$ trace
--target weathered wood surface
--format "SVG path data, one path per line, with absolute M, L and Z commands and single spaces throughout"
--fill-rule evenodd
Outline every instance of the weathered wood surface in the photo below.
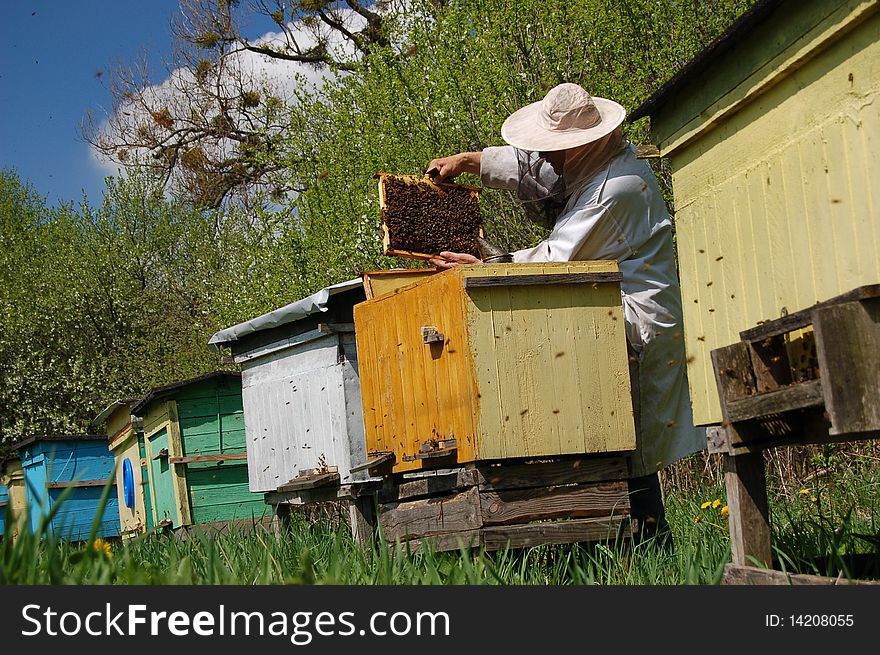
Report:
M 464 531 L 481 527 L 480 502 L 478 489 L 473 488 L 451 496 L 404 502 L 389 503 L 379 509 L 379 522 L 384 538 L 389 541 L 404 540 L 414 537 L 427 536 L 441 532 Z
M 613 541 L 627 534 L 625 526 L 629 524 L 629 516 L 613 516 L 609 517 L 579 519 L 549 523 L 541 523 L 525 525 L 491 527 L 482 529 L 482 541 L 486 550 L 497 550 L 505 548 L 524 548 L 539 545 L 582 542 Z
M 624 479 L 629 475 L 625 457 L 607 457 L 562 459 L 554 461 L 538 461 L 527 463 L 505 463 L 501 465 L 493 465 L 486 463 L 476 463 L 475 468 L 481 490 L 491 490 L 520 489 L 545 486 L 551 481 L 556 485 L 574 484 Z
M 726 419 L 733 422 L 741 421 L 803 408 L 820 407 L 824 404 L 823 387 L 821 380 L 817 379 L 790 385 L 780 389 L 733 401 L 727 401 L 726 406 Z
M 597 483 L 581 486 L 548 487 L 523 490 L 489 491 L 480 493 L 480 503 L 483 525 L 502 525 L 557 518 L 581 518 L 616 515 L 629 515 L 628 485 L 625 481 Z
M 540 275 L 509 275 L 501 276 L 469 277 L 464 280 L 465 289 L 485 287 L 525 286 L 540 285 L 599 283 L 618 282 L 622 281 L 622 274 L 618 272 L 598 272 L 594 273 L 580 273 Z
M 372 471 L 384 465 L 391 464 L 395 458 L 395 454 L 392 452 L 386 452 L 379 454 L 375 454 L 375 456 L 363 463 L 350 468 L 350 472 L 355 473 L 363 471 Z
M 727 585 L 830 585 L 834 586 L 841 585 L 880 585 L 880 581 L 872 580 L 849 579 L 841 576 L 837 577 L 821 576 L 802 574 L 793 574 L 771 569 L 764 569 L 753 566 L 746 566 L 728 563 L 725 567 L 722 584 Z
M 489 552 L 504 549 L 518 549 L 547 544 L 612 541 L 632 535 L 627 528 L 630 524 L 629 517 L 613 517 L 591 518 L 512 526 L 500 526 L 449 533 L 436 534 L 404 542 L 400 545 L 408 553 L 418 553 L 426 546 L 436 552 L 482 547 Z
M 366 496 L 353 499 L 349 501 L 349 506 L 350 524 L 354 541 L 361 546 L 368 546 L 372 541 L 375 532 L 376 524 L 376 506 L 375 499 L 371 496 Z
M 177 526 L 186 526 L 193 522 L 192 518 L 189 488 L 187 481 L 187 474 L 185 465 L 179 464 L 172 464 L 171 469 L 179 522 Z M 168 433 L 169 454 L 170 458 L 179 458 L 184 456 L 184 452 L 182 440 L 177 401 L 170 399 L 167 403 L 167 413 L 169 422 Z
M 722 413 L 725 404 L 733 400 L 749 397 L 756 392 L 756 384 L 753 376 L 749 351 L 747 344 L 740 342 L 713 350 L 711 354 L 716 383 L 722 402 Z
M 414 479 L 405 478 L 399 483 L 382 490 L 379 495 L 379 501 L 384 502 L 391 502 L 399 500 L 414 499 L 419 497 L 451 492 L 475 486 L 480 480 L 477 471 L 462 468 L 455 470 L 444 470 L 435 474 L 421 476 Z
M 350 333 L 355 331 L 354 323 L 319 323 L 317 330 L 326 334 L 343 333 L 345 332 Z
M 748 343 L 752 369 L 758 393 L 763 393 L 790 384 L 792 380 L 785 340 L 781 334 L 755 342 Z
M 266 503 L 273 506 L 286 505 L 299 505 L 311 503 L 341 500 L 349 500 L 366 496 L 376 493 L 382 486 L 381 480 L 371 479 L 366 481 L 348 484 L 280 492 L 276 490 L 264 494 L 264 499 Z
M 290 480 L 286 483 L 278 487 L 277 491 L 281 493 L 335 485 L 339 483 L 341 475 L 337 472 L 327 472 L 296 477 Z
M 813 323 L 813 312 L 820 309 L 849 302 L 867 300 L 880 297 L 880 284 L 873 284 L 861 286 L 797 312 L 764 323 L 758 326 L 740 332 L 740 339 L 747 342 L 756 341 L 793 331 L 807 326 Z
M 235 461 L 246 461 L 247 457 L 247 453 L 231 453 L 227 454 L 223 454 L 177 457 L 169 457 L 169 463 L 174 464 L 199 463 L 212 462 Z
M 863 302 L 849 302 L 816 310 L 813 314 L 820 370 L 822 375 L 825 406 L 830 417 L 832 434 L 880 430 L 880 298 Z
M 763 456 L 761 452 L 748 454 L 724 456 L 725 482 L 728 496 L 730 537 L 733 564 L 745 565 L 757 562 L 767 566 L 772 564 L 769 518 L 769 512 Z

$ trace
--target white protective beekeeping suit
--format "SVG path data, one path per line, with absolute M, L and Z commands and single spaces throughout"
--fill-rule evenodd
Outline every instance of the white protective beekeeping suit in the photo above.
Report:
M 480 177 L 486 186 L 516 192 L 533 218 L 538 212 L 528 210 L 547 205 L 555 190 L 556 203 L 549 202 L 554 219 L 549 237 L 535 247 L 513 253 L 515 262 L 543 262 L 593 260 L 617 260 L 622 274 L 621 288 L 627 335 L 638 361 L 639 388 L 637 398 L 641 419 L 638 434 L 638 454 L 631 458 L 631 476 L 647 475 L 705 447 L 705 430 L 694 428 L 687 384 L 681 301 L 673 249 L 672 223 L 651 167 L 635 157 L 635 148 L 617 132 L 566 161 L 563 180 L 538 155 L 508 146 L 486 148 L 482 153 Z

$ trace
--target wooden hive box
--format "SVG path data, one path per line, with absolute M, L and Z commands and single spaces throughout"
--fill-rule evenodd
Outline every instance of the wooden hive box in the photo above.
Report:
M 39 436 L 27 439 L 14 446 L 21 463 L 22 481 L 30 529 L 35 532 L 39 530 L 41 522 L 57 505 L 62 494 L 67 494 L 48 525 L 51 533 L 60 539 L 68 541 L 82 541 L 88 538 L 99 507 L 99 502 L 106 483 L 113 474 L 113 456 L 107 451 L 105 435 L 61 435 Z M 112 492 L 105 506 L 96 535 L 103 538 L 118 536 L 120 528 L 116 494 Z
M 310 296 L 215 334 L 210 341 L 214 348 L 231 348 L 233 361 L 241 366 L 250 491 L 264 493 L 293 491 L 295 485 L 331 487 L 350 483 L 367 477 L 365 473 L 351 474 L 350 467 L 364 461 L 365 453 L 357 352 L 351 307 L 365 299 L 363 282 L 357 279 L 325 288 Z
M 740 341 L 739 333 L 860 287 L 880 282 L 880 196 L 876 182 L 880 173 L 880 10 L 877 0 L 774 0 L 757 3 L 718 40 L 629 116 L 632 121 L 650 115 L 652 140 L 669 163 L 672 175 L 690 390 L 696 425 L 720 424 L 722 417 L 710 352 Z
M 378 173 L 381 226 L 383 231 L 383 251 L 385 255 L 424 260 L 437 256 L 442 251 L 461 252 L 479 256 L 479 247 L 475 237 L 483 235 L 479 203 L 480 189 L 455 183 L 436 183 L 424 177 Z
M 240 374 L 226 371 L 219 371 L 202 376 L 152 389 L 145 398 L 132 408 L 132 414 L 143 422 L 146 461 L 148 469 L 149 500 L 154 526 L 177 528 L 182 526 L 211 524 L 263 518 L 267 509 L 262 497 L 249 492 Z
M 141 422 L 133 420 L 131 412 L 140 399 L 116 400 L 93 419 L 95 428 L 104 432 L 108 439 L 108 448 L 114 457 L 116 470 L 116 488 L 120 519 L 121 536 L 126 537 L 143 533 L 153 527 L 152 505 L 149 490 L 149 472 L 146 455 L 146 446 Z
M 629 451 L 636 447 L 623 316 L 617 262 L 575 262 L 547 264 L 506 264 L 461 266 L 428 277 L 393 292 L 356 305 L 354 311 L 361 375 L 361 387 L 368 456 L 373 460 L 393 459 L 393 472 L 474 461 L 570 454 Z

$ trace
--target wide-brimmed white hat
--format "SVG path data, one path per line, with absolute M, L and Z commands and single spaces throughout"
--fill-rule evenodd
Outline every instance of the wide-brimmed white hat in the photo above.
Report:
M 506 142 L 518 148 L 531 151 L 558 151 L 591 143 L 609 134 L 622 123 L 627 111 L 619 104 L 611 100 L 592 96 L 579 85 L 565 82 L 551 89 L 542 100 L 523 107 L 509 116 L 501 127 L 501 134 Z

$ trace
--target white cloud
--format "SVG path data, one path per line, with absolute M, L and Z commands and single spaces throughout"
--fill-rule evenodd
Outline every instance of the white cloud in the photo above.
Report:
M 297 90 L 318 91 L 334 74 L 326 68 L 285 60 L 246 50 L 242 50 L 225 58 L 220 73 L 212 72 L 206 77 L 213 91 L 219 85 L 224 95 L 235 98 L 242 90 L 259 91 L 261 98 L 271 95 L 287 105 L 293 104 Z M 174 69 L 162 82 L 141 89 L 146 105 L 154 109 L 166 107 L 173 118 L 185 122 L 188 116 L 198 115 L 209 120 L 219 113 L 212 94 L 194 92 L 198 87 L 193 72 L 185 68 Z M 290 35 L 280 32 L 267 32 L 254 41 L 255 45 L 284 47 L 287 38 L 294 38 L 303 50 L 315 45 L 315 39 L 302 23 L 290 23 Z M 100 127 L 101 134 L 110 134 L 112 121 L 120 122 L 129 129 L 136 130 L 138 125 L 152 126 L 152 119 L 141 104 L 130 103 L 121 113 L 103 120 Z M 333 32 L 327 48 L 336 58 L 354 58 L 357 54 L 353 46 L 337 32 Z M 119 175 L 121 165 L 91 147 L 92 158 L 105 175 Z M 358 30 L 364 26 L 365 20 L 353 11 L 343 11 L 347 29 Z M 224 149 L 236 147 L 234 143 L 219 141 L 213 145 L 219 155 Z M 147 152 L 127 152 L 127 157 L 150 156 Z M 281 124 L 267 129 L 284 129 Z

